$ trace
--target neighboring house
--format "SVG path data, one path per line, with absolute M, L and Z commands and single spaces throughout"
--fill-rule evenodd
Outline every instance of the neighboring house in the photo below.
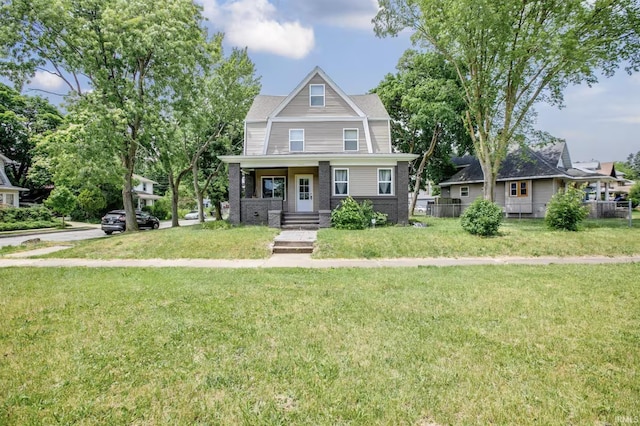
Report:
M 393 153 L 390 134 L 390 118 L 377 94 L 348 96 L 320 68 L 316 66 L 288 96 L 257 96 L 246 117 L 243 155 L 221 156 L 221 160 L 229 164 L 229 186 L 230 222 L 235 223 L 265 224 L 276 228 L 302 222 L 305 218 L 321 227 L 330 227 L 330 214 L 348 195 L 357 200 L 370 200 L 376 210 L 387 214 L 391 223 L 408 224 L 408 162 L 415 159 L 417 155 Z
M 589 196 L 594 199 L 603 200 L 610 200 L 622 195 L 628 195 L 630 188 L 634 185 L 634 181 L 629 180 L 624 177 L 624 173 L 616 171 L 614 162 L 606 162 L 593 161 L 589 162 L 574 162 L 573 167 L 590 172 L 595 172 L 613 178 L 615 181 L 608 182 L 603 185 L 599 186 L 595 184 L 590 185 L 588 189 Z
M 15 162 L 0 153 L 0 206 L 6 206 L 19 207 L 19 195 L 21 191 L 28 191 L 28 189 L 14 186 L 12 185 L 7 176 L 5 170 L 5 165 L 10 164 L 15 164 Z
M 158 183 L 137 174 L 132 174 L 133 180 L 138 183 L 133 189 L 134 202 L 137 199 L 137 209 L 141 209 L 146 206 L 153 206 L 155 201 L 163 197 L 153 194 L 153 185 Z
M 556 192 L 571 183 L 601 186 L 600 185 L 615 181 L 615 178 L 592 171 L 573 167 L 566 142 L 562 142 L 540 148 L 520 147 L 509 152 L 501 165 L 496 181 L 494 196 L 494 201 L 504 208 L 505 214 L 526 217 L 544 217 L 547 203 Z M 440 183 L 442 190 L 441 197 L 459 201 L 462 210 L 483 194 L 483 173 L 479 162 L 475 157 L 466 156 L 454 159 L 454 163 L 459 171 L 449 179 Z

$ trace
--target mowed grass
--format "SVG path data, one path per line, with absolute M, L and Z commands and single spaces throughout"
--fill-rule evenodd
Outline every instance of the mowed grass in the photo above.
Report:
M 471 235 L 461 228 L 459 219 L 423 218 L 417 219 L 428 225 L 424 228 L 408 227 L 382 227 L 360 231 L 346 231 L 334 229 L 324 229 L 319 231 L 317 249 L 314 256 L 321 258 L 380 258 L 425 257 L 543 256 L 624 255 L 640 254 L 640 220 L 634 219 L 633 227 L 629 228 L 627 220 L 618 219 L 585 221 L 579 232 L 567 232 L 548 229 L 543 220 L 508 220 L 501 225 L 499 236 L 487 238 Z
M 256 226 L 220 228 L 211 228 L 199 224 L 189 226 L 125 234 L 118 234 L 105 238 L 83 241 L 74 244 L 72 248 L 51 254 L 44 257 L 71 258 L 107 259 L 173 259 L 178 258 L 237 259 L 254 259 L 265 258 L 270 255 L 270 246 L 279 230 Z
M 640 266 L 636 264 L 613 265 L 490 266 L 457 268 L 278 270 L 103 269 L 68 268 L 56 269 L 0 268 L 0 424 L 270 424 L 359 425 L 394 424 L 425 425 L 454 424 L 616 424 L 622 419 L 636 419 L 640 405 Z

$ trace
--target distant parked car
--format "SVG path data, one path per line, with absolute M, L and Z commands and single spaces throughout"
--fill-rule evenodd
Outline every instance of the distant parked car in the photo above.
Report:
M 102 217 L 101 224 L 101 228 L 107 235 L 111 235 L 114 231 L 123 232 L 126 230 L 126 218 L 124 210 L 114 210 L 109 212 L 104 216 Z M 136 211 L 136 220 L 140 229 L 158 229 L 160 224 L 159 219 L 143 211 Z
M 192 210 L 184 216 L 184 219 L 191 220 L 196 220 L 199 218 L 198 211 L 196 210 Z M 207 217 L 206 212 L 203 212 L 203 217 L 205 218 Z

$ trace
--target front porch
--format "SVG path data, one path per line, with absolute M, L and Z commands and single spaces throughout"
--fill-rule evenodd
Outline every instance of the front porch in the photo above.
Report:
M 268 165 L 261 167 L 251 167 L 238 163 L 229 162 L 229 186 L 230 222 L 236 224 L 266 225 L 276 228 L 301 229 L 313 229 L 331 227 L 331 211 L 337 207 L 347 195 L 336 195 L 332 189 L 332 166 L 330 161 L 318 161 L 314 164 L 297 166 L 287 165 L 280 167 Z M 358 201 L 371 200 L 375 210 L 387 214 L 389 223 L 408 223 L 408 214 L 406 206 L 408 179 L 408 164 L 404 162 L 394 167 L 394 190 L 392 195 L 357 195 L 357 182 L 352 184 L 351 196 Z

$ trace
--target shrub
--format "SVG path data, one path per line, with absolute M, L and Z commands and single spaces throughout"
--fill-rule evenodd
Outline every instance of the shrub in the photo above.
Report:
M 379 212 L 374 211 L 372 202 L 368 200 L 363 201 L 361 205 L 351 197 L 346 197 L 336 209 L 331 212 L 331 224 L 337 229 L 341 229 L 356 230 L 365 229 L 370 226 L 372 219 L 376 219 L 376 225 L 379 226 L 386 224 L 387 219 L 387 215 Z
M 52 212 L 43 206 L 34 206 L 36 207 L 18 208 L 13 207 L 0 209 L 0 223 L 10 223 L 38 221 L 49 222 L 53 220 Z
M 586 218 L 588 214 L 588 210 L 583 204 L 584 190 L 574 187 L 570 187 L 565 191 L 561 190 L 552 197 L 548 204 L 545 219 L 548 226 L 553 229 L 576 231 L 578 230 L 578 224 Z
M 640 205 L 640 181 L 632 186 L 629 192 L 629 199 L 630 199 L 632 203 L 632 207 L 635 208 L 639 205 Z
M 482 198 L 478 198 L 467 208 L 461 216 L 461 224 L 463 229 L 474 235 L 489 236 L 493 236 L 498 234 L 498 230 L 503 218 L 502 208 L 498 205 Z
M 81 190 L 77 197 L 77 207 L 84 212 L 84 218 L 95 218 L 99 216 L 101 212 L 107 207 L 107 201 L 105 196 L 101 190 L 95 186 L 91 186 Z

